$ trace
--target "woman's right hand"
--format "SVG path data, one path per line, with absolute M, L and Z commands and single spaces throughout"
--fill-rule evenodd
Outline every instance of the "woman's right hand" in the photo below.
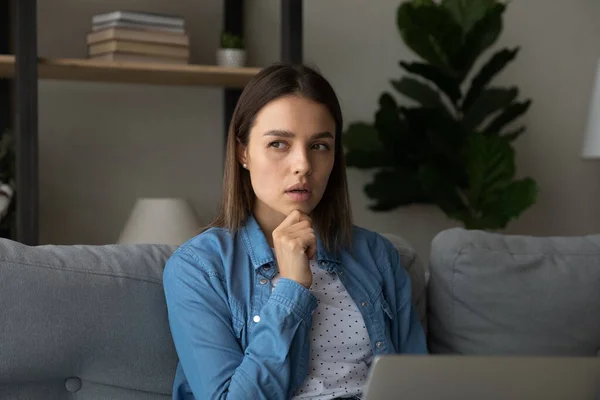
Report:
M 316 253 L 316 238 L 313 227 L 312 221 L 309 216 L 298 210 L 293 210 L 284 220 L 272 233 L 273 241 L 274 246 L 279 269 L 280 277 L 294 280 L 309 290 L 312 283 L 312 273 L 310 268 L 309 261 Z

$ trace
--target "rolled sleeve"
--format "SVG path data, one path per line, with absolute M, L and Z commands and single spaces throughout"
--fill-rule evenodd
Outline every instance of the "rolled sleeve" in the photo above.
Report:
M 316 298 L 312 292 L 300 284 L 290 279 L 282 278 L 278 282 L 269 299 L 268 303 L 275 303 L 288 308 L 304 321 L 308 323 L 312 322 L 312 314 L 317 307 L 318 303 Z

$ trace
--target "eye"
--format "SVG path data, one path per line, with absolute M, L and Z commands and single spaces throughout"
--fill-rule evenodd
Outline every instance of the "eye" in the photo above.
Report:
M 331 147 L 327 144 L 323 143 L 317 143 L 313 145 L 312 148 L 316 150 L 329 150 L 330 148 Z
M 280 141 L 272 141 L 274 142 L 270 142 L 268 146 L 277 149 L 283 149 L 288 145 L 284 142 Z

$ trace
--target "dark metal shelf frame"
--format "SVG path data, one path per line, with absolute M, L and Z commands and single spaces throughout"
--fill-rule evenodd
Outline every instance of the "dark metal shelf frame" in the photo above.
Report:
M 14 120 L 16 139 L 16 240 L 27 245 L 37 245 L 39 240 L 38 114 L 38 88 L 37 7 L 36 0 L 12 0 L 12 10 L 0 9 L 4 19 L 14 21 L 15 74 L 14 79 Z M 281 0 L 281 61 L 288 63 L 298 64 L 302 63 L 302 0 Z M 224 14 L 223 28 L 233 33 L 243 35 L 244 27 L 244 0 L 223 0 Z M 231 117 L 242 90 L 225 88 L 224 93 L 224 111 L 225 139 Z M 9 85 L 4 86 L 0 79 L 0 118 L 1 128 L 8 126 L 11 115 Z M 0 32 L 0 46 L 7 43 L 7 32 Z M 10 26 L 11 21 L 7 21 L 1 26 Z

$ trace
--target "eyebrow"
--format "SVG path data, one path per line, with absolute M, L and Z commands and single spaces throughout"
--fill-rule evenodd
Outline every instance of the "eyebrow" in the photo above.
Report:
M 265 133 L 264 136 L 273 136 L 289 138 L 293 138 L 296 136 L 293 132 L 285 130 L 270 130 Z M 334 137 L 332 133 L 327 131 L 323 132 L 320 132 L 315 134 L 311 136 L 311 139 L 322 139 L 327 138 L 334 139 Z

